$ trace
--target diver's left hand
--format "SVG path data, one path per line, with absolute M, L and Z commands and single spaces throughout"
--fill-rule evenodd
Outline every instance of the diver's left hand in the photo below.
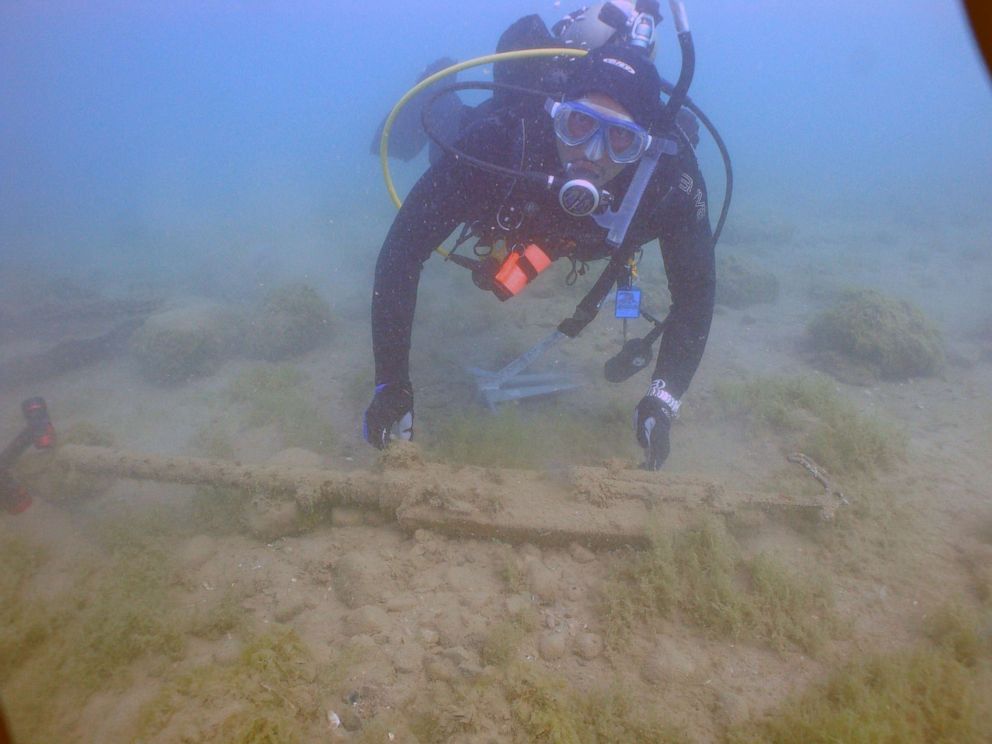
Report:
M 648 470 L 659 470 L 670 455 L 670 433 L 672 420 L 676 417 L 679 405 L 679 401 L 665 391 L 665 384 L 663 380 L 655 380 L 635 409 L 635 430 L 638 442 L 645 451 L 645 460 L 643 467 Z

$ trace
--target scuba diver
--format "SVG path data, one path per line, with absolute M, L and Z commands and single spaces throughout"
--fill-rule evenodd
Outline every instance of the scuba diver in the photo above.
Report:
M 635 255 L 645 243 L 659 240 L 672 301 L 668 319 L 656 329 L 662 341 L 650 385 L 634 409 L 635 435 L 645 454 L 645 468 L 658 470 L 669 455 L 671 425 L 703 355 L 713 314 L 715 290 L 714 234 L 709 223 L 706 188 L 680 113 L 691 77 L 694 56 L 683 9 L 676 17 L 684 68 L 665 105 L 660 98 L 665 87 L 652 61 L 658 12 L 657 2 L 614 0 L 568 15 L 550 35 L 535 15 L 522 19 L 501 38 L 503 48 L 512 30 L 542 28 L 546 39 L 510 45 L 522 48 L 574 46 L 590 50 L 583 57 L 515 60 L 494 65 L 494 83 L 461 83 L 433 97 L 435 102 L 460 89 L 479 87 L 495 91 L 491 99 L 469 113 L 459 112 L 463 130 L 453 145 L 431 129 L 431 103 L 422 104 L 424 128 L 443 152 L 413 187 L 389 230 L 377 260 L 372 301 L 372 329 L 376 388 L 363 420 L 366 441 L 381 449 L 394 437 L 407 440 L 413 436 L 414 393 L 408 364 L 419 275 L 431 252 L 462 225 L 456 248 L 474 237 L 477 260 L 452 252 L 447 259 L 472 270 L 474 283 L 504 300 L 514 297 L 555 260 L 569 259 L 574 265 L 607 258 L 607 268 L 556 333 L 574 338 L 594 317 L 614 285 L 626 300 L 640 301 L 633 283 Z

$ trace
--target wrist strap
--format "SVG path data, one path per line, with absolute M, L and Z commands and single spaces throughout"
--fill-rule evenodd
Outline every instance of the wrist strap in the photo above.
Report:
M 680 406 L 680 400 L 671 395 L 666 389 L 666 382 L 660 378 L 652 381 L 646 394 L 648 396 L 654 397 L 661 401 L 665 407 L 667 413 L 671 419 L 677 418 Z

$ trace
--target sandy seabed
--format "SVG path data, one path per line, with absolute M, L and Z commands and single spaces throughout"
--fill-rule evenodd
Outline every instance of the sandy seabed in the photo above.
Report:
M 914 300 L 938 320 L 947 341 L 948 360 L 941 377 L 832 387 L 863 415 L 889 422 L 907 438 L 903 455 L 873 472 L 831 472 L 850 503 L 849 514 L 821 525 L 759 510 L 728 517 L 680 508 L 656 513 L 670 533 L 671 568 L 648 594 L 617 593 L 644 553 L 453 538 L 432 530 L 406 531 L 377 513 L 343 508 L 252 526 L 251 517 L 203 505 L 238 498 L 185 486 L 120 480 L 94 496 L 39 492 L 27 513 L 0 517 L 4 560 L 0 689 L 17 742 L 370 741 L 762 741 L 775 736 L 759 722 L 776 718 L 791 697 L 818 689 L 848 664 L 944 648 L 934 619 L 976 617 L 973 653 L 955 652 L 965 681 L 946 694 L 975 705 L 947 715 L 967 718 L 990 699 L 989 598 L 992 551 L 992 345 L 987 307 L 992 277 L 988 246 L 930 250 L 889 237 L 883 252 L 849 251 L 842 262 L 821 260 L 815 246 L 776 245 L 743 236 L 727 247 L 774 271 L 783 286 L 778 302 L 740 310 L 718 309 L 705 358 L 672 435 L 671 473 L 772 495 L 816 486 L 785 457 L 797 444 L 788 432 L 758 429 L 723 415 L 716 390 L 720 382 L 812 374 L 802 336 L 825 291 L 840 285 L 876 286 Z M 60 432 L 82 421 L 111 432 L 119 447 L 162 454 L 204 454 L 206 433 L 222 431 L 241 462 L 266 462 L 289 447 L 285 428 L 252 417 L 226 391 L 254 362 L 232 358 L 214 374 L 181 386 L 161 387 L 143 381 L 124 352 L 68 374 L 0 390 L 0 429 L 6 441 L 20 426 L 18 403 L 28 395 L 44 394 Z M 459 289 L 465 277 L 431 265 L 418 314 L 414 357 L 419 437 L 429 458 L 445 459 L 444 421 L 456 416 L 487 420 L 460 365 L 497 366 L 535 341 L 577 300 L 552 273 L 545 288 L 511 306 Z M 345 471 L 377 467 L 375 453 L 359 441 L 357 425 L 371 384 L 366 307 L 357 300 L 333 303 L 337 320 L 330 341 L 292 363 L 306 375 L 305 395 L 336 435 L 321 453 L 281 455 L 288 461 Z M 604 423 L 604 399 L 631 410 L 647 381 L 639 377 L 612 389 L 599 375 L 600 364 L 618 347 L 618 322 L 603 317 L 577 341 L 558 349 L 544 364 L 590 380 L 581 390 L 520 408 L 519 426 L 588 420 L 605 431 L 598 455 L 631 464 L 638 454 L 631 432 Z M 758 558 L 775 561 L 812 599 L 792 606 L 796 627 L 769 631 L 743 604 L 737 624 L 713 602 L 757 595 Z M 30 354 L 59 339 L 58 329 L 4 333 L 0 354 Z M 989 741 L 992 717 L 977 717 L 978 728 L 946 729 L 929 738 L 865 738 L 869 741 Z M 665 594 L 665 582 L 689 592 L 723 569 L 707 560 L 729 562 L 731 584 L 701 598 Z M 579 459 L 566 449 L 549 455 L 541 470 L 550 476 Z M 263 494 L 252 494 L 244 509 L 278 511 Z M 633 596 L 659 599 L 654 608 L 619 608 Z M 707 552 L 685 536 L 724 541 Z M 677 557 L 691 553 L 705 562 L 692 568 Z M 843 237 L 825 247 L 843 255 Z M 466 307 L 452 313 L 452 296 Z

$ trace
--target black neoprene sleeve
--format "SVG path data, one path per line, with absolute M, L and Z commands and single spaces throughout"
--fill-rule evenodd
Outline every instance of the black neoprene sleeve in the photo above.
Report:
M 372 303 L 372 330 L 376 385 L 410 381 L 409 355 L 419 279 L 424 262 L 464 218 L 468 190 L 464 175 L 466 170 L 445 157 L 422 176 L 405 200 L 384 242 L 376 264 Z
M 669 392 L 677 398 L 685 393 L 700 363 L 707 341 L 714 310 L 716 278 L 715 273 L 715 253 L 706 205 L 706 189 L 697 168 L 692 170 L 694 184 L 687 195 L 680 191 L 676 206 L 660 239 L 663 259 L 672 300 L 669 323 L 662 337 L 653 379 L 663 379 Z

